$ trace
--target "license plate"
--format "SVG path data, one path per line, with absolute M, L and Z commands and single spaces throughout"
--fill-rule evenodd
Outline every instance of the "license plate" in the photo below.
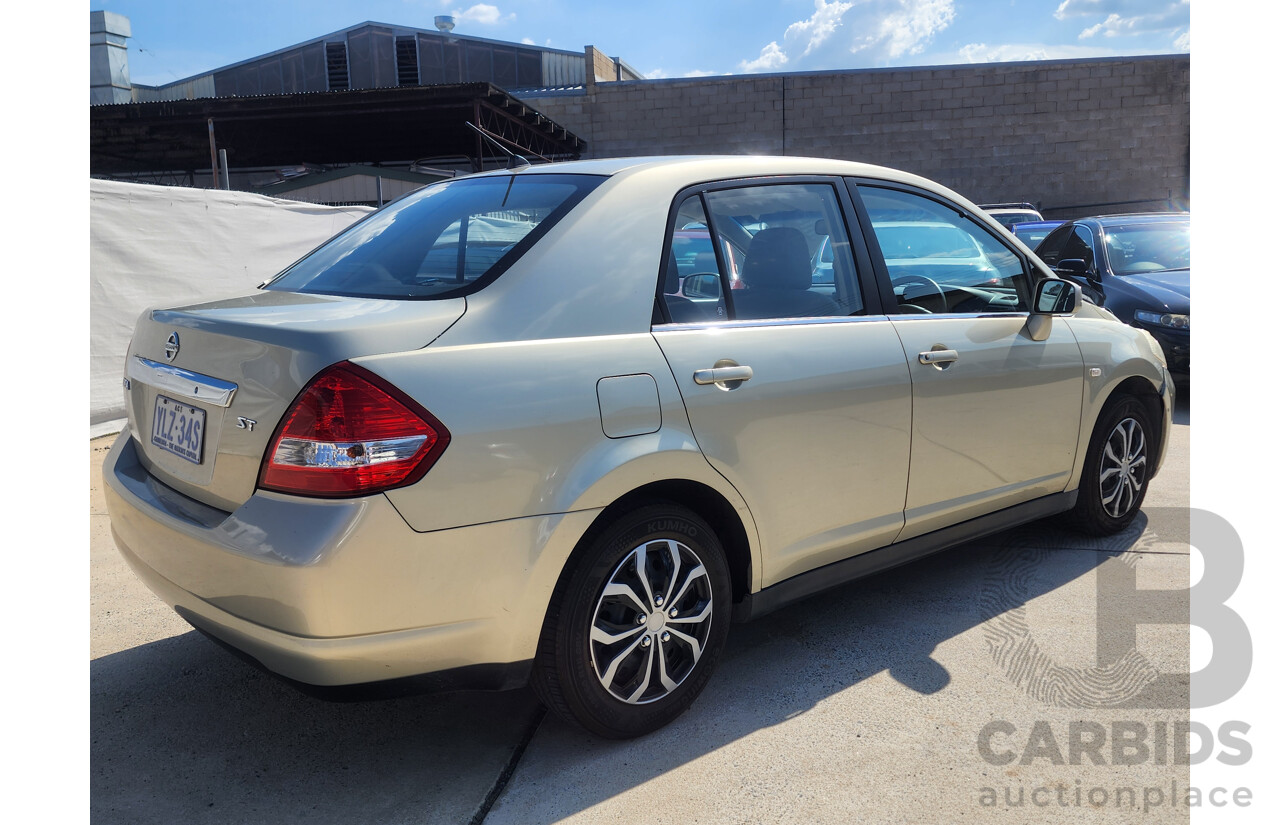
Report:
M 196 464 L 201 464 L 206 415 L 203 409 L 160 395 L 155 401 L 151 444 Z

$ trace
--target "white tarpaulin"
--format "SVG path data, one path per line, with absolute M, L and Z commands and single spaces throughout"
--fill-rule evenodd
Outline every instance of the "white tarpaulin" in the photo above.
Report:
M 91 371 L 90 425 L 123 417 L 122 367 L 136 320 L 146 308 L 202 302 L 251 290 L 368 212 L 369 207 L 326 207 L 244 193 L 90 180 Z

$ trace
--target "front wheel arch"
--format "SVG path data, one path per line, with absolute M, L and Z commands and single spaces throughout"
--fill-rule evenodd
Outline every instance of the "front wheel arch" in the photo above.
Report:
M 1152 427 L 1153 442 L 1152 453 L 1157 456 L 1162 454 L 1164 442 L 1168 435 L 1164 428 L 1165 414 L 1164 403 L 1157 388 L 1146 378 L 1139 376 L 1132 376 L 1116 384 L 1099 409 L 1099 420 L 1110 407 L 1124 398 L 1131 397 L 1135 398 L 1144 405 Z

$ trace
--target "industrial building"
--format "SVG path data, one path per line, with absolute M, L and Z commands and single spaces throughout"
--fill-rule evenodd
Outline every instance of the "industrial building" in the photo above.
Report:
M 216 185 L 320 203 L 376 205 L 399 192 L 444 176 L 504 165 L 510 152 L 535 161 L 631 155 L 744 153 L 831 157 L 886 165 L 930 177 L 978 202 L 1032 201 L 1049 217 L 1188 208 L 1190 189 L 1190 55 L 1182 54 L 763 74 L 650 80 L 592 46 L 573 52 L 459 35 L 443 17 L 433 31 L 368 22 L 163 86 L 133 86 L 128 77 L 129 20 L 106 11 L 91 15 L 91 176 L 204 187 Z M 227 156 L 217 183 L 213 172 L 224 150 Z
M 91 12 L 91 175 L 104 178 L 248 190 L 315 202 L 376 204 L 438 178 L 506 162 L 508 152 L 540 161 L 581 157 L 585 142 L 516 98 L 518 91 L 568 88 L 642 78 L 631 66 L 588 45 L 581 53 L 455 34 L 452 16 L 437 16 L 435 31 L 369 22 L 158 87 L 131 83 L 128 67 L 129 19 L 111 12 Z

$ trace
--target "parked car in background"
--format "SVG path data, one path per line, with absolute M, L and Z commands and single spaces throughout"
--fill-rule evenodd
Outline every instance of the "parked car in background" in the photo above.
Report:
M 1062 276 L 1080 283 L 1087 298 L 1110 311 L 1125 322 L 1148 331 L 1159 341 L 1171 372 L 1189 376 L 1190 362 L 1190 213 L 1146 213 L 1092 217 L 1070 221 L 1050 233 L 1035 251 L 1040 258 Z
M 1061 220 L 1052 220 L 1050 221 L 1037 221 L 1014 224 L 1011 228 L 1013 232 L 1026 246 L 1034 251 L 1038 245 L 1051 231 L 1065 222 Z
M 1034 205 L 1028 202 L 1015 203 L 986 204 L 979 206 L 1004 226 L 1011 229 L 1015 223 L 1040 221 L 1044 218 Z
M 1081 531 L 1107 535 L 1130 525 L 1165 454 L 1173 391 L 1154 339 L 1081 300 L 1080 286 L 1056 276 L 971 202 L 924 178 L 876 166 L 798 157 L 617 158 L 489 172 L 431 184 L 375 211 L 256 290 L 232 299 L 144 312 L 127 354 L 124 392 L 129 422 L 103 466 L 115 543 L 138 576 L 189 623 L 299 687 L 344 695 L 449 687 L 531 687 L 551 710 L 600 736 L 631 737 L 654 731 L 684 711 L 706 686 L 731 626 L 805 596 L 1031 520 L 1061 513 Z M 813 254 L 823 236 L 831 243 L 831 282 L 815 282 Z

